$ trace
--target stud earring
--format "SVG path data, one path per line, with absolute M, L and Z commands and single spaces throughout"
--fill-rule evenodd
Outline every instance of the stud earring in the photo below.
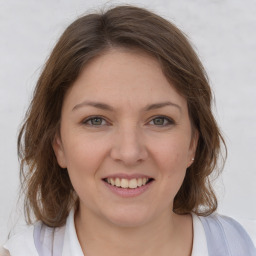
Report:
M 191 158 L 190 164 L 189 162 L 187 168 L 191 166 L 193 163 L 194 162 L 194 158 Z

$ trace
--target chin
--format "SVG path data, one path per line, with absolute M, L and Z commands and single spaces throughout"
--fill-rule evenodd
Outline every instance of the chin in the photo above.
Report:
M 108 220 L 109 221 L 116 226 L 120 227 L 124 227 L 131 228 L 143 226 L 145 224 L 151 220 L 150 215 L 148 211 L 144 209 L 144 210 L 139 209 L 139 207 L 136 208 L 138 209 L 124 209 L 117 211 L 116 211 L 111 214 L 111 213 L 106 216 Z

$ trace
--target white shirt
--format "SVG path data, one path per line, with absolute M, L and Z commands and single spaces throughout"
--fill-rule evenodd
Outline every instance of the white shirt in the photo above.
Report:
M 206 237 L 203 225 L 200 219 L 197 215 L 193 214 L 192 213 L 193 223 L 193 244 L 192 255 L 190 256 L 208 256 L 208 252 L 207 243 Z
M 10 251 L 11 256 L 38 256 L 34 243 L 33 236 L 33 227 L 29 227 L 28 229 L 20 234 L 15 235 L 12 239 L 7 242 L 4 247 Z M 64 240 L 63 251 L 62 256 L 84 256 L 76 233 L 74 221 L 74 210 L 72 210 L 67 218 L 66 227 L 60 232 L 64 232 Z M 192 256 L 208 256 L 208 252 L 206 238 L 203 226 L 198 216 L 192 213 L 193 221 L 193 243 Z

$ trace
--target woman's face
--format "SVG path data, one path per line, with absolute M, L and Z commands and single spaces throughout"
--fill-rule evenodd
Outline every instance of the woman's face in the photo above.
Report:
M 80 211 L 88 216 L 96 216 L 103 220 L 119 226 L 138 226 L 172 213 L 173 200 L 183 181 L 187 167 L 191 164 L 195 152 L 197 141 L 192 134 L 186 99 L 179 95 L 163 74 L 159 63 L 153 58 L 143 53 L 121 49 L 116 49 L 107 52 L 94 60 L 87 65 L 66 95 L 63 104 L 61 116 L 60 136 L 57 136 L 53 145 L 58 162 L 61 167 L 67 168 L 71 181 L 80 201 Z

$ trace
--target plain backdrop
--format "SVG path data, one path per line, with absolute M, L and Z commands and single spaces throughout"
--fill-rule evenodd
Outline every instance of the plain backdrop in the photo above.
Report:
M 215 97 L 214 113 L 226 140 L 228 148 L 228 158 L 222 175 L 215 184 L 219 200 L 219 213 L 235 217 L 243 223 L 251 234 L 256 236 L 255 226 L 256 222 L 256 117 L 256 64 L 256 4 L 255 0 L 183 0 L 151 0 L 123 1 L 69 0 L 46 0 L 42 1 L 30 0 L 0 0 L 0 164 L 0 244 L 4 242 L 9 230 L 16 222 L 20 213 L 17 206 L 17 198 L 19 183 L 19 169 L 16 150 L 16 143 L 18 130 L 32 95 L 33 89 L 40 73 L 42 67 L 57 39 L 66 27 L 76 18 L 86 12 L 97 10 L 101 7 L 105 7 L 122 3 L 146 7 L 152 10 L 173 22 L 186 33 L 203 63 L 208 73 Z

